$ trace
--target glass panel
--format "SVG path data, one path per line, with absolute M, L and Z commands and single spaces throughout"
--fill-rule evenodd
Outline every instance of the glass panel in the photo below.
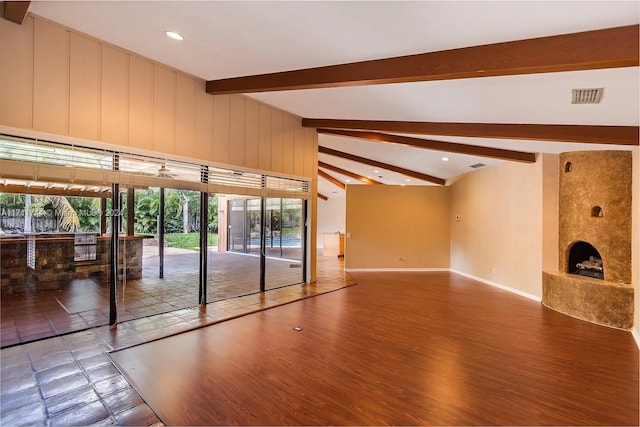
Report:
M 200 238 L 199 233 L 200 221 L 199 217 L 200 193 L 196 191 L 165 189 L 164 230 L 164 260 L 160 256 L 159 214 L 160 204 L 160 188 L 136 189 L 133 212 L 134 231 L 121 236 L 120 245 L 121 262 L 118 289 L 118 321 L 122 321 L 171 311 L 198 305 L 199 261 Z M 130 207 L 124 202 L 123 230 L 127 229 L 126 225 Z M 162 262 L 163 277 L 160 277 L 160 266 Z M 127 200 L 126 194 L 122 194 L 122 199 Z
M 236 296 L 259 292 L 260 270 L 259 244 L 260 218 L 260 199 L 250 199 L 244 196 L 232 195 L 217 195 L 211 194 L 209 200 L 209 233 L 207 295 L 207 301 L 212 302 Z
M 266 217 L 266 267 L 265 280 L 267 289 L 303 282 L 302 272 L 303 252 L 303 208 L 303 199 L 296 199 L 266 198 Z
M 2 323 L 1 346 L 22 343 L 101 325 L 108 324 L 110 240 L 107 232 L 101 234 L 101 198 L 79 196 L 83 190 L 72 190 L 63 184 L 47 183 L 42 187 L 45 194 L 0 194 L 0 233 L 1 307 Z M 103 197 L 111 196 L 103 192 Z M 86 191 L 92 195 L 96 192 Z

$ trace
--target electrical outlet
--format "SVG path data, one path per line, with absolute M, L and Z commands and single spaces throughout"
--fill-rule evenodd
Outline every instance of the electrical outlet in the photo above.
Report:
M 491 273 L 495 275 L 497 271 L 496 267 L 492 267 L 491 269 Z

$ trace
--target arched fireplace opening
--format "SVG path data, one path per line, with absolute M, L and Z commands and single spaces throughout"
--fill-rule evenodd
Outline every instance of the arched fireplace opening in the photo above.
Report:
M 604 270 L 602 258 L 598 251 L 589 243 L 582 241 L 577 241 L 571 248 L 569 252 L 568 265 L 568 273 L 604 280 Z

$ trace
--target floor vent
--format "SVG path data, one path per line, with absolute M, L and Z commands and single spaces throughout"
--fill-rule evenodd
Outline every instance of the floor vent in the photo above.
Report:
M 603 92 L 603 88 L 592 88 L 588 89 L 572 89 L 572 104 L 596 104 L 600 102 L 602 97 Z
M 481 163 L 477 163 L 470 166 L 470 167 L 475 169 L 479 168 L 484 167 L 487 165 L 482 163 Z

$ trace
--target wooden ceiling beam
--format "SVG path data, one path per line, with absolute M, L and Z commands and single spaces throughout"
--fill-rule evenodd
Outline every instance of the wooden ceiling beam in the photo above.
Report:
M 337 87 L 456 79 L 585 70 L 639 66 L 640 60 L 639 25 L 626 26 L 575 33 L 506 42 L 358 62 L 257 75 L 214 80 L 206 82 L 206 91 L 210 94 L 232 94 Z
M 317 197 L 323 200 L 327 201 L 328 199 L 328 197 L 320 193 L 317 193 Z
M 576 143 L 589 143 L 640 146 L 640 128 L 635 126 L 577 125 L 547 124 L 513 124 L 479 123 L 429 122 L 362 120 L 325 119 L 302 118 L 302 127 L 379 131 L 416 134 L 450 136 L 528 140 L 554 141 Z
M 383 183 L 354 173 L 320 161 L 318 163 L 319 167 L 333 171 L 338 173 L 358 180 L 366 184 L 372 185 L 377 184 L 383 184 Z
M 4 19 L 5 19 L 18 24 L 21 25 L 26 17 L 31 1 L 3 1 L 3 15 Z
M 111 198 L 111 191 L 96 191 L 77 189 L 68 189 L 56 187 L 36 187 L 24 185 L 10 184 L 6 184 L 0 183 L 0 193 L 24 194 L 39 195 L 61 196 L 70 197 L 82 197 L 105 198 Z
M 399 173 L 406 176 L 440 185 L 443 185 L 447 182 L 444 179 L 403 168 L 362 157 L 320 146 L 318 148 L 318 152 L 357 162 Z
M 528 163 L 535 163 L 536 159 L 536 154 L 532 153 L 480 146 L 454 143 L 418 138 L 375 132 L 325 129 L 318 129 L 318 134 L 328 134 L 356 138 L 376 142 L 391 143 L 431 150 L 490 158 Z
M 318 175 L 320 176 L 331 183 L 337 186 L 343 190 L 345 190 L 346 186 L 344 183 L 324 171 L 320 169 L 318 169 Z

